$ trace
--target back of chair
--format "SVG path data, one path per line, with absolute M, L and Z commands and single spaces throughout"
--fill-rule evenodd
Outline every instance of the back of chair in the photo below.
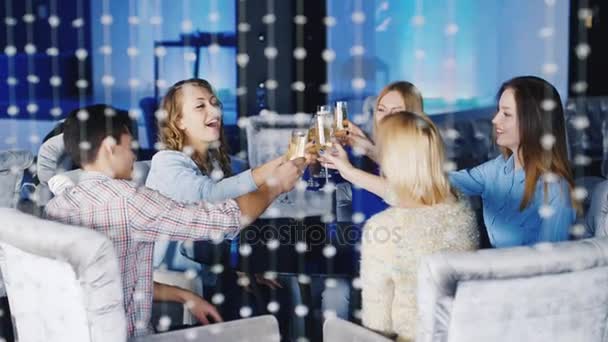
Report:
M 22 179 L 24 174 L 24 170 L 31 166 L 33 162 L 33 157 L 31 153 L 27 151 L 2 151 L 0 154 L 0 207 L 8 207 L 13 208 L 17 206 Z
M 0 263 L 7 293 L 17 339 L 23 341 L 126 341 L 126 324 L 119 267 L 112 243 L 104 236 L 90 229 L 70 226 L 43 220 L 11 209 L 3 208 L 0 212 L 0 221 L 4 223 L 0 233 Z
M 307 114 L 297 114 L 295 115 L 277 115 L 255 116 L 248 117 L 248 123 L 246 131 L 248 146 L 248 159 L 250 167 L 256 167 L 284 154 L 287 150 L 293 129 L 308 129 L 312 117 Z M 329 214 L 332 207 L 332 196 L 323 191 L 299 191 L 295 189 L 290 192 L 279 196 L 259 218 L 266 218 L 311 217 Z
M 135 338 L 132 342 L 162 342 L 166 341 L 175 342 L 208 341 L 237 342 L 267 342 L 280 341 L 280 334 L 277 321 L 275 317 L 270 315 L 266 315 L 257 317 L 232 321 L 228 322 L 193 328 L 152 335 Z
M 323 326 L 323 341 L 338 341 L 361 342 L 389 342 L 391 340 L 369 330 L 365 328 L 343 320 L 338 318 L 333 318 L 326 320 Z
M 566 125 L 566 130 L 570 151 L 570 159 L 573 160 L 579 155 L 584 155 L 589 157 L 594 160 L 601 160 L 603 155 L 603 143 L 604 141 L 603 120 L 606 113 L 606 106 L 602 103 L 607 99 L 600 97 L 587 97 L 582 100 L 578 99 L 569 101 L 566 107 L 565 115 Z
M 591 239 L 557 244 L 540 244 L 533 247 L 521 247 L 505 249 L 483 250 L 471 253 L 441 253 L 424 258 L 420 265 L 418 276 L 418 298 L 419 320 L 417 341 L 599 341 L 606 341 L 608 337 L 608 239 Z
M 594 185 L 593 190 L 589 193 L 591 194 L 590 205 L 585 216 L 585 224 L 588 231 L 593 235 L 597 237 L 608 237 L 608 180 L 605 180 Z

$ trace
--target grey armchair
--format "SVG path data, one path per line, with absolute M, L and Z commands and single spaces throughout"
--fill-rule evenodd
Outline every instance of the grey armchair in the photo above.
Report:
M 585 223 L 587 231 L 589 231 L 591 235 L 598 237 L 608 237 L 608 180 L 604 180 L 604 181 L 597 183 L 593 188 L 592 192 L 590 192 L 591 196 L 590 206 L 585 216 Z
M 391 340 L 381 335 L 371 331 L 363 327 L 343 320 L 338 318 L 331 318 L 326 320 L 323 326 L 323 341 L 338 341 L 361 342 L 389 342 Z
M 0 151 L 0 207 L 8 207 L 12 208 L 16 207 L 19 199 L 19 194 L 24 173 L 24 170 L 30 167 L 33 162 L 33 155 L 28 151 Z
M 2 225 L 0 232 L 0 265 L 8 297 L 17 341 L 125 341 L 127 332 L 119 267 L 112 243 L 105 236 L 90 229 L 70 226 L 45 220 L 8 208 L 0 208 L 0 221 Z
M 585 240 L 505 249 L 483 250 L 472 253 L 441 253 L 426 257 L 420 263 L 418 277 L 418 301 L 419 313 L 417 342 L 448 341 L 452 342 L 469 341 L 608 341 L 608 238 L 596 238 Z
M 139 337 L 131 340 L 131 342 L 162 342 L 166 341 L 177 342 L 204 341 L 241 342 L 267 342 L 280 342 L 280 335 L 277 321 L 275 317 L 270 315 L 265 315 L 252 318 L 238 320 L 175 331 Z

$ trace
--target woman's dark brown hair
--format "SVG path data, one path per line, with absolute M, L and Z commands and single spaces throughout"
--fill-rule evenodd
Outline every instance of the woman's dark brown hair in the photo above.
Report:
M 573 175 L 568 163 L 564 111 L 560 96 L 555 87 L 543 79 L 532 76 L 515 77 L 503 84 L 497 94 L 498 99 L 504 91 L 510 89 L 514 94 L 519 125 L 520 144 L 518 150 L 525 173 L 525 185 L 524 194 L 519 208 L 522 210 L 528 206 L 534 195 L 537 183 L 545 173 L 550 172 L 562 177 L 567 181 L 571 192 L 574 186 Z M 549 149 L 545 149 L 541 143 L 541 138 L 547 134 L 552 135 L 555 139 L 554 143 Z M 507 158 L 513 153 L 504 147 L 502 152 Z M 547 183 L 544 187 L 545 199 L 547 195 Z

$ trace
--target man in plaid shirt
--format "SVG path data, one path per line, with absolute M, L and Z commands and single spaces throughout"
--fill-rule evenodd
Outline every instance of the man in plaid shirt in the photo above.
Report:
M 257 191 L 217 205 L 205 203 L 190 205 L 181 204 L 145 187 L 136 187 L 130 180 L 135 156 L 131 148 L 130 122 L 117 114 L 115 109 L 105 106 L 93 106 L 71 113 L 66 120 L 64 130 L 64 140 L 67 152 L 76 164 L 81 165 L 84 171 L 77 185 L 66 190 L 48 203 L 45 209 L 47 217 L 69 224 L 90 227 L 107 235 L 113 242 L 121 268 L 125 310 L 127 318 L 129 336 L 138 336 L 150 333 L 151 308 L 153 299 L 152 261 L 154 242 L 158 240 L 179 240 L 233 238 L 239 233 L 240 228 L 259 216 L 278 195 L 292 189 L 299 178 L 306 163 L 303 159 L 284 163 L 276 169 L 272 185 L 264 185 Z

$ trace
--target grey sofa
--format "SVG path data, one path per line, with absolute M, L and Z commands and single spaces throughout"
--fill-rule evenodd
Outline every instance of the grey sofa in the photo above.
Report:
M 586 240 L 505 249 L 483 250 L 472 253 L 441 253 L 426 257 L 420 263 L 418 277 L 418 301 L 419 313 L 417 342 L 448 341 L 453 342 L 470 341 L 608 341 L 608 238 L 595 238 Z

